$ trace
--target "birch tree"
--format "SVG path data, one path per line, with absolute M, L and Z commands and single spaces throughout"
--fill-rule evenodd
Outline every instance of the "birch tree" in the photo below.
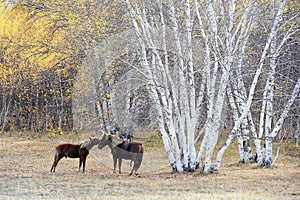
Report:
M 138 78 L 143 79 L 143 83 L 148 93 L 154 108 L 157 122 L 168 158 L 173 170 L 182 171 L 193 171 L 202 164 L 204 172 L 210 172 L 212 168 L 218 170 L 220 166 L 222 157 L 233 138 L 237 136 L 241 162 L 246 162 L 253 157 L 250 147 L 250 133 L 255 142 L 259 163 L 263 163 L 260 147 L 260 132 L 256 130 L 255 117 L 250 111 L 255 93 L 267 60 L 271 66 L 276 64 L 277 56 L 282 46 L 293 32 L 287 33 L 285 37 L 279 37 L 278 34 L 282 24 L 282 15 L 285 2 L 280 0 L 274 4 L 275 9 L 270 22 L 271 29 L 266 38 L 265 44 L 256 64 L 254 76 L 247 77 L 252 83 L 244 82 L 244 73 L 251 73 L 246 64 L 253 62 L 247 59 L 249 51 L 253 50 L 250 42 L 255 31 L 259 17 L 260 6 L 258 1 L 252 0 L 248 1 L 246 5 L 234 0 L 222 1 L 217 0 L 200 2 L 196 0 L 190 1 L 157 0 L 148 2 L 136 0 L 124 0 L 138 44 L 136 51 L 139 58 L 139 63 L 129 63 L 127 73 L 139 73 Z M 224 147 L 219 151 L 215 166 L 211 164 L 223 119 L 222 115 L 227 96 L 231 107 L 235 124 Z M 272 92 L 268 92 L 268 97 L 264 98 L 268 102 L 262 112 L 272 116 Z M 131 96 L 122 94 L 127 103 L 124 109 L 129 110 Z M 273 87 L 272 78 L 272 71 L 266 90 Z M 271 119 L 267 119 L 264 114 L 263 123 L 270 124 Z M 197 146 L 195 140 L 202 142 Z M 272 62 L 270 55 L 275 55 Z M 122 78 L 132 76 L 128 74 Z M 264 125 L 264 132 L 268 129 Z
M 185 2 L 186 8 L 183 12 L 185 16 L 184 34 L 180 34 L 180 28 L 182 24 L 179 21 L 179 17 L 181 5 L 170 0 L 165 3 L 159 0 L 149 3 L 133 1 L 125 1 L 132 20 L 135 32 L 139 40 L 139 44 L 141 48 L 141 64 L 150 94 L 155 104 L 155 108 L 157 115 L 157 120 L 169 161 L 173 169 L 179 171 L 195 169 L 195 156 L 196 158 L 194 143 L 196 109 L 195 104 L 195 94 L 193 61 L 191 48 L 192 42 L 192 18 L 190 4 L 189 0 Z M 152 7 L 158 8 L 157 15 L 152 16 L 152 18 L 147 18 L 152 11 Z M 166 41 L 170 40 L 175 41 L 171 45 Z M 167 22 L 171 24 L 170 29 L 166 26 Z M 174 47 L 174 52 L 170 54 L 171 47 Z M 164 6 L 168 6 L 168 12 L 164 10 Z M 150 60 L 146 55 L 150 50 Z M 156 38 L 160 35 L 162 36 L 161 41 Z M 159 49 L 164 50 L 161 55 Z M 184 43 L 181 37 L 185 38 Z M 183 154 L 183 160 L 180 159 Z
M 252 134 L 255 142 L 257 158 L 259 165 L 270 165 L 272 162 L 272 143 L 273 139 L 277 134 L 274 127 L 273 132 L 271 125 L 273 114 L 273 104 L 274 82 L 275 73 L 276 65 L 276 60 L 278 56 L 278 53 L 289 37 L 299 30 L 293 26 L 286 32 L 279 43 L 277 39 L 279 36 L 280 25 L 282 22 L 282 17 L 284 9 L 285 1 L 278 1 L 274 7 L 272 27 L 264 48 L 261 55 L 260 62 L 259 66 L 253 79 L 248 95 L 247 101 L 241 100 L 242 104 L 237 104 L 244 110 L 236 121 L 234 127 L 231 132 L 225 144 L 218 153 L 214 169 L 218 170 L 221 160 L 223 154 L 226 149 L 235 135 L 237 134 L 238 128 L 243 121 L 244 117 L 248 116 L 248 121 L 250 122 Z M 257 134 L 254 122 L 251 113 L 249 112 L 251 104 L 253 97 L 254 88 L 256 87 L 258 78 L 261 72 L 262 72 L 263 66 L 267 59 L 268 54 L 270 54 L 270 69 L 263 94 L 263 97 L 260 119 L 259 133 Z M 277 128 L 281 127 L 284 119 L 287 115 L 285 114 L 290 110 L 290 106 L 294 101 L 297 96 L 299 87 L 298 82 L 295 85 L 294 90 L 282 113 L 280 117 L 281 121 L 275 122 L 278 124 Z M 265 141 L 266 151 L 266 157 L 264 161 L 261 149 L 261 139 L 265 132 L 266 143 Z M 242 85 L 241 84 L 239 88 L 243 91 L 245 87 L 241 81 Z M 247 106 L 243 109 L 243 105 Z M 273 134 L 272 136 L 271 131 Z
M 200 6 L 199 1 L 191 2 L 185 0 L 183 4 L 170 0 L 166 2 L 159 1 L 151 2 L 153 4 L 134 1 L 126 1 L 136 34 L 139 39 L 142 59 L 141 66 L 145 72 L 145 77 L 154 100 L 156 100 L 156 109 L 158 117 L 158 122 L 167 153 L 171 164 L 173 168 L 179 171 L 186 170 L 194 170 L 202 161 L 202 157 L 204 157 L 204 171 L 209 173 L 211 165 L 211 161 L 214 149 L 218 139 L 222 112 L 224 103 L 226 87 L 228 83 L 231 69 L 234 62 L 233 54 L 240 45 L 240 41 L 246 32 L 240 28 L 245 28 L 247 23 L 247 18 L 240 22 L 240 26 L 235 27 L 235 23 L 236 1 L 223 2 L 215 1 L 206 1 Z M 199 66 L 194 67 L 193 45 L 202 45 L 202 42 L 198 43 L 193 42 L 194 15 L 197 15 L 197 22 L 205 45 L 204 58 L 204 65 L 203 69 Z M 197 157 L 194 143 L 195 135 L 198 131 L 199 121 L 205 90 L 207 95 L 206 114 L 206 121 L 204 127 L 203 139 Z M 200 69 L 202 72 L 201 76 L 202 78 L 199 88 L 195 89 L 195 71 Z M 159 18 L 149 14 L 154 12 L 151 7 L 158 8 L 159 12 Z M 151 49 L 151 59 L 147 58 L 147 49 Z M 169 51 L 171 51 L 171 47 L 175 47 L 172 50 L 176 56 L 171 58 Z M 164 57 L 159 54 L 158 49 L 164 49 Z M 161 44 L 156 39 L 160 34 L 162 38 Z M 168 42 L 167 33 L 173 42 Z M 219 37 L 219 30 L 224 36 L 223 38 Z M 172 65 L 167 64 L 173 59 Z M 167 11 L 162 8 L 167 7 Z M 180 16 L 184 16 L 184 21 Z M 180 159 L 182 153 L 183 160 Z M 170 27 L 165 26 L 168 23 Z
M 243 65 L 243 57 L 249 41 L 249 35 L 253 28 L 254 21 L 257 10 L 257 5 L 255 1 L 249 1 L 248 4 L 241 8 L 241 4 L 237 9 L 237 1 L 228 1 L 224 2 L 214 1 L 207 1 L 202 6 L 195 0 L 195 5 L 202 36 L 206 42 L 206 55 L 208 75 L 211 74 L 207 81 L 208 99 L 208 105 L 212 105 L 208 109 L 207 122 L 211 121 L 213 123 L 205 123 L 206 130 L 204 136 L 203 142 L 200 149 L 197 162 L 200 162 L 201 157 L 204 150 L 203 146 L 206 145 L 206 160 L 204 164 L 204 172 L 209 172 L 211 169 L 210 159 L 218 138 L 218 129 L 220 126 L 222 110 L 223 109 L 226 90 L 230 104 L 233 110 L 235 121 L 240 121 L 234 130 L 239 132 L 239 142 L 240 160 L 245 161 L 244 149 L 249 141 L 247 129 L 247 108 L 248 104 L 242 104 L 242 99 L 238 100 L 238 108 L 233 99 L 233 93 L 240 93 L 240 99 L 246 92 L 245 88 L 241 90 L 242 86 L 241 75 L 241 69 Z M 233 92 L 228 88 L 229 80 L 229 76 L 240 77 L 234 82 Z M 218 74 L 220 77 L 220 87 L 218 91 L 215 90 Z M 215 60 L 211 60 L 211 53 L 213 54 Z M 247 157 L 251 157 L 251 152 L 249 151 Z M 257 83 L 258 76 L 253 78 Z M 204 9 L 207 13 L 201 15 Z M 245 112 L 243 117 L 238 115 Z M 237 13 L 243 13 L 239 17 Z M 223 70 L 218 72 L 219 67 Z M 210 66 L 215 66 L 210 70 Z M 208 114 L 211 110 L 213 114 Z M 208 73 L 212 70 L 214 73 Z M 258 74 L 261 72 L 258 69 Z M 206 143 L 206 140 L 211 141 Z

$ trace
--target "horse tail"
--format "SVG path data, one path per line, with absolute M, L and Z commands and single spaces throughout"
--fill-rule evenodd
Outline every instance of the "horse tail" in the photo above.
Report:
M 144 152 L 142 144 L 140 143 L 138 146 L 138 152 L 137 157 L 138 165 L 138 169 L 140 167 L 143 157 L 143 152 Z
M 57 149 L 55 149 L 54 160 L 56 160 L 58 156 L 59 153 Z
M 50 172 L 55 172 L 55 168 L 57 164 L 57 161 L 58 153 L 57 149 L 55 149 L 54 160 L 50 170 Z
M 142 143 L 139 143 L 139 147 L 138 151 L 139 153 L 143 153 L 143 148 Z
M 61 156 L 59 155 L 63 153 L 63 155 L 66 159 L 67 158 L 67 154 L 66 156 L 62 151 L 61 148 L 58 147 L 60 146 L 56 147 L 55 152 L 54 160 L 55 158 L 55 160 L 59 158 Z

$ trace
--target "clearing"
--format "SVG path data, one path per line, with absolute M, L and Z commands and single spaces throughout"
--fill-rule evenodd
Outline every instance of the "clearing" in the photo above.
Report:
M 122 174 L 112 174 L 112 157 L 107 146 L 101 150 L 94 147 L 87 158 L 86 173 L 77 173 L 79 159 L 63 159 L 59 162 L 54 175 L 49 172 L 54 156 L 54 147 L 62 143 L 78 143 L 78 136 L 59 136 L 48 138 L 43 136 L 35 138 L 20 136 L 14 136 L 0 135 L 0 199 L 163 199 L 281 199 L 300 199 L 300 150 L 292 144 L 286 144 L 282 149 L 278 159 L 272 168 L 261 168 L 254 164 L 239 164 L 235 145 L 228 150 L 224 156 L 223 163 L 219 172 L 214 174 L 205 175 L 197 171 L 193 173 L 172 173 L 165 153 L 161 143 L 150 139 L 143 141 L 145 152 L 143 161 L 139 172 L 142 177 L 128 176 L 129 168 L 129 161 L 123 161 Z M 86 138 L 81 136 L 80 141 Z

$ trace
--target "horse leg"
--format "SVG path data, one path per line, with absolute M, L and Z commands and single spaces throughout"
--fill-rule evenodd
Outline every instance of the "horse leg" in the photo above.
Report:
M 139 168 L 140 164 L 140 162 L 138 160 L 134 165 L 135 171 L 135 175 L 138 176 L 138 172 L 137 172 Z
M 138 172 L 137 171 L 139 168 L 142 162 L 143 156 L 143 151 L 142 146 L 139 147 L 142 149 L 139 149 L 140 154 L 139 152 L 136 158 L 137 162 L 137 163 L 135 167 L 135 175 L 139 176 L 138 175 Z
M 83 174 L 85 172 L 85 168 L 86 160 L 87 156 L 84 156 L 83 159 Z
M 55 154 L 54 160 L 52 166 L 50 170 L 50 172 L 55 172 L 55 166 L 57 165 L 56 161 L 57 157 L 57 154 Z
M 80 171 L 80 169 L 83 162 L 83 157 L 81 155 L 79 158 L 79 165 L 78 174 Z
M 128 175 L 132 175 L 133 173 L 133 171 L 135 171 L 135 175 L 138 176 L 138 170 L 141 164 L 141 161 L 137 159 L 134 159 L 134 161 L 133 159 L 134 165 L 132 169 L 130 174 Z
M 142 160 L 138 159 L 137 160 L 137 161 L 135 165 L 135 175 L 139 176 L 138 175 L 138 172 L 137 172 L 141 164 Z
M 137 173 L 139 166 L 139 162 L 137 160 L 135 167 L 135 175 L 138 176 L 138 171 Z
M 120 158 L 118 159 L 119 169 L 119 174 L 121 174 L 121 168 L 122 162 L 122 158 Z
M 137 174 L 136 170 L 138 169 L 136 169 L 138 161 L 135 159 L 131 160 L 134 162 L 133 168 L 132 168 L 130 173 L 129 176 L 131 176 L 132 175 L 134 170 L 135 170 L 135 174 Z
M 114 168 L 113 173 L 116 173 L 116 170 L 117 158 L 114 154 L 113 156 Z
M 54 172 L 54 168 L 55 162 L 57 156 L 55 152 L 55 155 L 53 163 L 51 167 L 50 172 Z
M 60 159 L 64 157 L 64 155 L 57 152 L 56 151 L 53 164 L 51 168 L 50 172 L 53 172 L 54 174 L 55 170 L 55 169 Z
M 88 150 L 84 148 L 85 149 L 80 149 L 79 152 L 79 159 L 80 157 L 79 163 L 79 167 L 78 172 L 80 172 L 81 165 L 83 165 L 83 172 L 84 174 L 85 170 L 86 159 L 89 153 L 89 152 Z

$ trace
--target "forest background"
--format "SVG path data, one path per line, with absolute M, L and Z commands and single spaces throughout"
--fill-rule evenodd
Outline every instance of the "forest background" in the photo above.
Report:
M 94 0 L 74 1 L 38 1 L 24 0 L 15 2 L 2 2 L 0 8 L 0 95 L 0 131 L 28 131 L 50 135 L 70 133 L 77 134 L 85 131 L 112 132 L 119 128 L 123 133 L 134 134 L 141 132 L 160 132 L 171 167 L 176 171 L 194 170 L 201 164 L 205 172 L 219 170 L 222 156 L 233 138 L 237 138 L 240 162 L 250 162 L 257 155 L 259 165 L 273 165 L 272 143 L 277 139 L 294 138 L 297 146 L 300 126 L 299 94 L 300 75 L 299 58 L 299 2 L 294 0 L 282 1 L 160 1 L 100 1 Z M 228 140 L 218 153 L 215 164 L 210 164 L 217 141 L 220 136 Z M 251 151 L 251 146 L 255 146 L 255 151 Z

